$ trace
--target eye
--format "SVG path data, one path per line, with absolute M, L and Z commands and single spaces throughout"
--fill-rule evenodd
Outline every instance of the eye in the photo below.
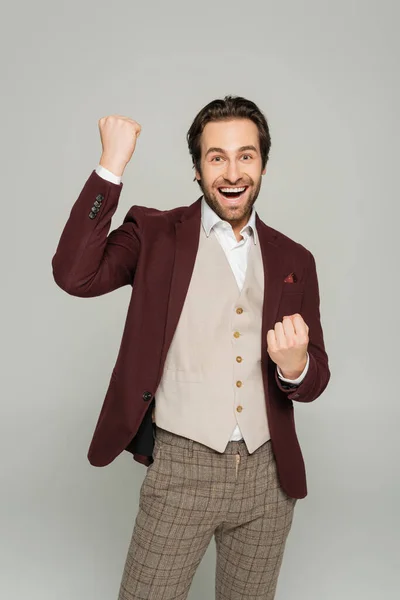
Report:
M 221 156 L 216 156 L 212 158 L 211 161 L 211 162 L 215 160 L 215 159 L 222 158 Z
M 244 158 L 246 156 L 249 157 L 251 160 L 252 156 L 253 155 L 248 154 L 247 155 L 243 155 Z

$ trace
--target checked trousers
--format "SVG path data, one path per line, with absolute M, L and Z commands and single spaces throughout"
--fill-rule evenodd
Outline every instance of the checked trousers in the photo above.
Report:
M 213 536 L 216 547 L 215 600 L 274 600 L 286 540 L 291 527 L 296 499 L 289 497 L 281 488 L 278 480 L 276 464 L 269 440 L 250 455 L 244 441 L 229 441 L 223 454 L 202 444 L 155 426 L 156 435 L 153 456 L 155 461 L 149 466 L 140 490 L 139 507 L 121 581 L 118 600 L 186 600 L 196 570 Z

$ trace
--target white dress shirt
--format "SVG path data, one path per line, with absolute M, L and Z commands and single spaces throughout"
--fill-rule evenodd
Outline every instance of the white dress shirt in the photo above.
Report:
M 240 290 L 242 289 L 245 278 L 247 266 L 247 259 L 251 241 L 255 244 L 258 243 L 258 238 L 255 221 L 255 216 L 256 212 L 253 204 L 251 215 L 246 225 L 241 229 L 240 233 L 243 239 L 238 242 L 230 223 L 221 219 L 211 208 L 204 199 L 203 195 L 201 203 L 201 214 L 202 224 L 208 238 L 213 227 L 215 235 L 226 255 Z M 116 184 L 120 184 L 122 177 L 116 175 L 99 164 L 96 169 L 96 173 L 101 177 Z M 283 377 L 279 367 L 277 366 L 278 377 L 283 381 L 299 385 L 306 375 L 309 367 L 309 356 L 307 352 L 307 362 L 303 371 L 299 377 L 293 380 L 288 379 Z M 236 440 L 243 439 L 240 430 L 237 424 L 230 440 Z

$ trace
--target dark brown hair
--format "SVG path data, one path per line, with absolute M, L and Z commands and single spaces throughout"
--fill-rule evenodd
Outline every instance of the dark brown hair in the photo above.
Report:
M 271 141 L 268 124 L 266 118 L 254 102 L 239 96 L 232 96 L 228 95 L 221 99 L 217 99 L 212 101 L 199 111 L 187 133 L 187 141 L 190 153 L 192 157 L 193 167 L 201 173 L 200 165 L 201 153 L 201 147 L 200 142 L 202 133 L 206 124 L 209 122 L 247 118 L 251 120 L 256 124 L 259 134 L 259 141 L 262 160 L 262 168 L 263 170 L 268 160 L 271 145 Z

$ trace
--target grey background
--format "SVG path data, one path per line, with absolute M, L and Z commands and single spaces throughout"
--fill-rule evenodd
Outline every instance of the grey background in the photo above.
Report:
M 86 454 L 119 346 L 130 294 L 128 287 L 94 299 L 78 299 L 61 292 L 52 279 L 51 260 L 70 210 L 102 153 L 97 121 L 107 114 L 123 114 L 143 125 L 135 154 L 123 177 L 124 189 L 111 228 L 118 226 L 132 203 L 163 208 L 192 204 L 201 193 L 193 177 L 185 136 L 195 114 L 210 100 L 231 93 L 255 100 L 269 120 L 272 138 L 271 156 L 256 207 L 262 219 L 312 250 L 316 259 L 321 293 L 321 315 L 332 374 L 328 390 L 312 404 L 295 406 L 298 433 L 307 465 L 309 496 L 298 502 L 280 577 L 277 600 L 389 600 L 398 598 L 399 542 L 399 386 L 398 246 L 399 70 L 398 3 L 385 1 L 318 0 L 267 2 L 153 3 L 114 2 L 24 3 L 3 11 L 1 29 L 2 63 L 2 268 L 1 482 L 0 597 L 9 600 L 108 600 L 116 597 L 138 504 L 138 493 L 146 470 L 125 453 L 105 469 L 90 467 Z M 190 600 L 214 599 L 215 548 L 211 544 L 196 574 Z

